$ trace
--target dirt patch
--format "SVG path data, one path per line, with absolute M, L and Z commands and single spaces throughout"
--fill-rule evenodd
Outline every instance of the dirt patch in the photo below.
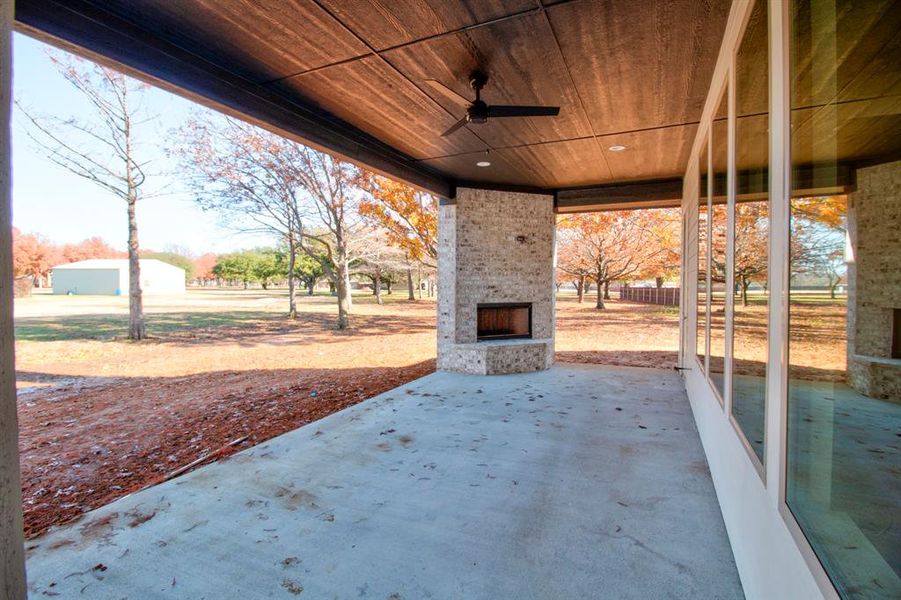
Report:
M 621 301 L 614 299 L 606 302 L 607 309 L 596 309 L 594 301 L 587 296 L 582 304 L 578 303 L 574 295 L 558 296 L 556 348 L 556 360 L 563 362 L 658 368 L 672 368 L 677 366 L 679 339 L 677 308 Z
M 55 524 L 66 522 L 122 496 L 162 481 L 168 473 L 245 435 L 248 440 L 219 454 L 221 458 L 296 428 L 434 371 L 434 361 L 426 361 L 405 367 L 320 370 L 291 369 L 238 372 L 215 372 L 175 378 L 140 378 L 102 388 L 91 388 L 72 395 L 60 392 L 20 408 L 22 465 L 26 536 L 33 537 Z M 153 516 L 135 515 L 135 527 Z M 100 526 L 92 524 L 83 534 L 87 535 Z

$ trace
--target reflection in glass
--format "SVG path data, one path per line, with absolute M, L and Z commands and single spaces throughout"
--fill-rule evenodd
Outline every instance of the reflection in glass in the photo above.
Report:
M 698 222 L 697 281 L 697 355 L 702 371 L 706 369 L 705 362 L 707 351 L 707 316 L 708 312 L 707 299 L 708 241 L 708 183 L 707 179 L 708 163 L 708 154 L 705 141 L 699 159 L 698 210 Z
M 735 137 L 737 182 L 735 216 L 732 375 L 732 414 L 759 460 L 764 463 L 764 446 L 768 313 L 767 285 L 769 248 L 768 165 L 768 41 L 767 2 L 760 1 L 755 4 L 736 57 L 736 122 Z
M 710 273 L 710 296 L 709 327 L 710 331 L 709 352 L 709 375 L 721 401 L 725 396 L 724 390 L 726 297 L 727 194 L 728 132 L 728 94 L 724 90 L 713 120 L 711 130 L 713 196 L 710 211 L 711 237 L 709 265 Z
M 797 0 L 792 1 L 792 199 L 791 204 L 788 434 L 786 502 L 838 591 L 845 598 L 901 598 L 901 361 L 892 354 L 898 309 L 901 305 L 901 160 L 901 35 L 901 13 L 894 2 L 875 0 L 868 2 Z

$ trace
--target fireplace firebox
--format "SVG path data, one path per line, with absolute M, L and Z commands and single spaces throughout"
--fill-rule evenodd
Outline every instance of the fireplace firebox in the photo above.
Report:
M 477 304 L 477 341 L 528 338 L 532 338 L 532 303 L 490 303 L 490 304 Z

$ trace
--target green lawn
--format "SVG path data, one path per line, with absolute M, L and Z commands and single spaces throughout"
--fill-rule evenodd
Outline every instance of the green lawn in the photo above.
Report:
M 245 328 L 256 327 L 271 328 L 287 322 L 287 290 L 192 288 L 183 296 L 145 296 L 145 318 L 149 337 L 158 337 L 194 330 Z M 128 325 L 128 301 L 126 297 L 104 296 L 58 296 L 40 292 L 31 297 L 17 300 L 16 307 L 15 332 L 18 342 L 43 342 L 73 340 L 109 340 L 126 338 Z M 336 298 L 327 291 L 317 291 L 312 297 L 304 292 L 296 296 L 300 318 L 297 324 L 301 326 L 307 317 L 337 314 Z M 407 289 L 395 289 L 393 294 L 382 293 L 383 304 L 408 303 Z M 376 305 L 376 299 L 370 292 L 358 291 L 353 294 L 354 305 L 364 307 Z

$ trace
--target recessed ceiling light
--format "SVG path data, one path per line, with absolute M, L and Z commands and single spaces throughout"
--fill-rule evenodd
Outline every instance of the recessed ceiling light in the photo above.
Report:
M 478 161 L 476 164 L 476 166 L 481 167 L 487 167 L 491 165 L 491 162 L 482 160 L 484 161 Z
M 614 152 L 621 152 L 625 150 L 627 146 L 621 145 L 612 145 L 608 147 L 608 150 Z

